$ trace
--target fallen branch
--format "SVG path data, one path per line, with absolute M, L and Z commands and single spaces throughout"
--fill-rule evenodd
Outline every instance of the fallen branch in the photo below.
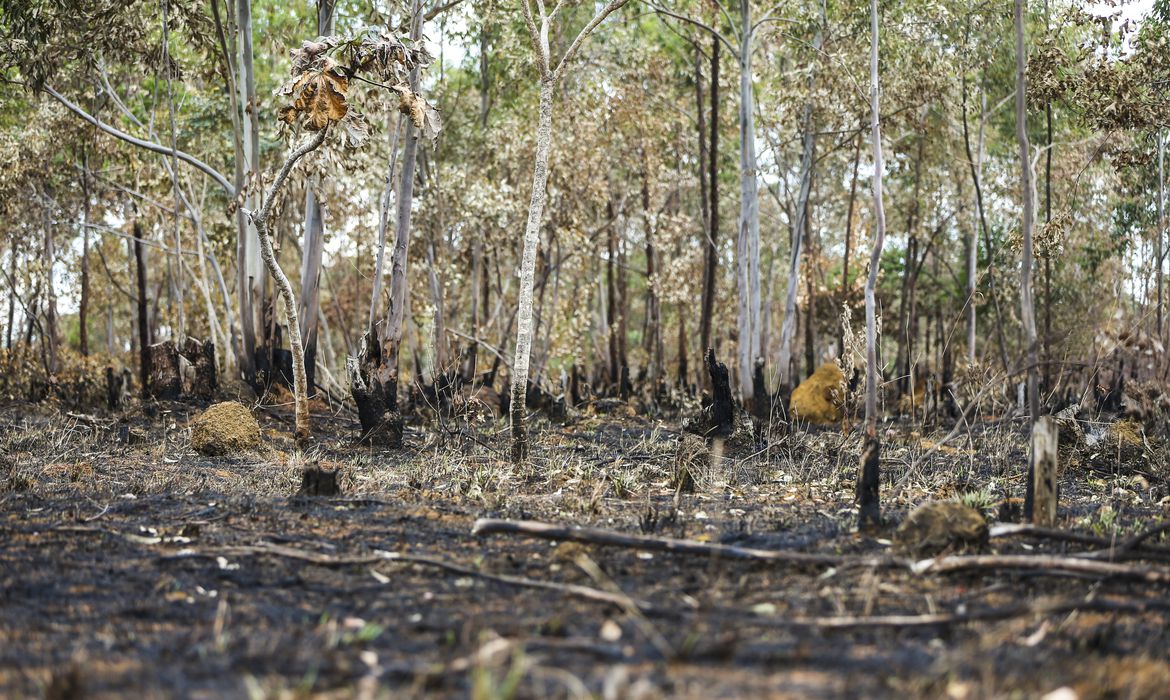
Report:
M 1150 583 L 1170 583 L 1170 570 L 1136 566 L 1095 560 L 1072 556 L 1028 555 L 976 555 L 972 556 L 948 556 L 920 561 L 911 566 L 914 573 L 949 573 L 958 571 L 1011 569 L 1033 571 L 1041 573 L 1062 574 L 1067 573 L 1134 580 Z
M 195 557 L 209 558 L 235 556 L 273 556 L 301 561 L 330 568 L 370 565 L 389 562 L 421 565 L 441 569 L 449 572 L 518 587 L 533 588 L 554 591 L 571 596 L 614 605 L 624 609 L 632 603 L 642 612 L 660 613 L 664 610 L 646 601 L 633 599 L 623 594 L 615 594 L 586 586 L 547 581 L 503 574 L 492 574 L 440 559 L 425 556 L 379 551 L 366 555 L 333 556 L 282 545 L 249 545 L 245 546 L 230 546 L 204 550 L 183 550 L 175 554 L 162 557 L 167 560 Z
M 1146 540 L 1170 528 L 1170 520 L 1119 542 L 1113 539 L 1064 529 L 1044 527 L 1028 524 L 997 524 L 991 527 L 989 534 L 991 538 L 998 538 L 1018 536 L 1078 543 L 1107 548 L 1100 551 L 1090 552 L 1074 555 L 1079 558 L 1092 559 L 1115 560 L 1127 558 L 1145 558 L 1163 560 L 1170 560 L 1170 547 L 1146 544 Z
M 1126 602 L 1097 599 L 1073 599 L 1068 600 L 1044 601 L 966 612 L 907 615 L 851 616 L 782 618 L 771 620 L 765 616 L 752 615 L 743 617 L 742 621 L 749 624 L 774 624 L 783 627 L 800 627 L 840 631 L 864 628 L 888 627 L 901 628 L 929 628 L 976 622 L 997 621 L 1021 617 L 1060 614 L 1078 611 L 1113 612 L 1138 614 L 1154 611 L 1167 611 L 1170 605 L 1162 601 L 1148 601 Z
M 584 527 L 565 527 L 536 521 L 492 519 L 478 519 L 473 526 L 471 534 L 479 536 L 491 534 L 518 534 L 547 540 L 570 541 L 606 546 L 623 547 L 720 558 L 819 566 L 862 565 L 876 568 L 904 565 L 903 561 L 890 557 L 861 558 L 853 556 L 767 550 L 701 542 L 692 540 L 626 534 L 613 531 Z

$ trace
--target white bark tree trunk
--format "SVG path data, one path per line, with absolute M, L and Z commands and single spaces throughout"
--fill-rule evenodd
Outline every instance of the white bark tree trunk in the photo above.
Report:
M 878 1 L 870 0 L 871 24 L 871 42 L 870 65 L 871 136 L 873 152 L 874 177 L 873 182 L 873 200 L 875 223 L 875 232 L 865 292 L 866 341 L 865 445 L 857 489 L 860 508 L 859 522 L 861 526 L 878 523 L 880 519 L 880 443 L 877 433 L 877 389 L 879 373 L 877 350 L 876 307 L 875 292 L 885 234 L 885 217 L 883 197 L 883 161 L 880 122 L 879 43 Z
M 807 207 L 810 195 L 815 144 L 813 117 L 811 100 L 804 108 L 802 116 L 803 140 L 800 178 L 800 188 L 796 213 L 796 226 L 794 226 L 784 315 L 781 328 L 778 375 L 782 394 L 792 390 L 791 362 L 793 339 L 795 334 L 797 294 L 803 242 L 808 230 Z M 813 51 L 819 51 L 823 43 L 823 29 L 818 29 L 813 42 Z M 810 72 L 807 83 L 810 96 L 815 86 L 815 62 L 810 67 Z M 807 322 L 811 324 L 813 320 L 811 310 Z
M 307 378 L 305 368 L 304 350 L 299 331 L 298 306 L 289 280 L 279 265 L 274 252 L 268 218 L 276 195 L 294 166 L 303 156 L 317 148 L 324 142 L 329 129 L 322 129 L 309 141 L 297 148 L 288 158 L 265 195 L 260 210 L 250 212 L 250 218 L 258 233 L 262 259 L 273 279 L 284 303 L 286 322 L 288 328 L 293 367 L 295 411 L 295 440 L 298 448 L 305 448 L 310 437 Z
M 756 150 L 754 128 L 754 96 L 752 84 L 752 32 L 750 0 L 740 0 L 742 40 L 740 46 L 740 96 L 739 115 L 740 137 L 741 203 L 737 241 L 737 275 L 739 295 L 738 315 L 739 381 L 742 400 L 751 400 L 754 394 L 752 371 L 755 359 L 760 355 L 761 337 L 760 313 L 761 307 L 759 256 L 759 212 Z
M 547 167 L 551 143 L 553 96 L 556 84 L 554 76 L 541 77 L 539 113 L 533 181 L 521 263 L 516 345 L 511 376 L 511 395 L 510 406 L 512 433 L 512 457 L 517 463 L 526 459 L 528 447 L 525 423 L 527 383 L 532 337 L 532 315 L 535 266 L 541 221 L 546 200 Z
M 1026 55 L 1024 18 L 1025 0 L 1014 0 L 1014 13 L 1016 56 L 1016 120 L 1020 173 L 1020 195 L 1022 200 L 1020 286 L 1021 317 L 1027 351 L 1027 397 L 1031 424 L 1034 429 L 1040 410 L 1037 364 L 1037 335 L 1032 288 L 1034 197 L 1030 157 L 1030 147 L 1027 132 L 1027 106 Z M 1025 517 L 1030 520 L 1033 514 L 1034 494 L 1033 460 L 1030 459 L 1026 484 Z
M 238 191 L 244 194 L 242 206 L 251 212 L 259 206 L 258 196 L 246 186 L 259 176 L 259 118 L 254 69 L 251 0 L 237 0 L 237 60 L 239 101 L 244 162 L 242 189 Z M 241 314 L 248 313 L 251 328 L 245 339 L 249 366 L 253 366 L 255 361 L 254 351 L 257 339 L 263 337 L 263 309 L 265 298 L 265 275 L 259 234 L 255 226 L 244 217 L 241 221 L 244 238 L 239 248 L 238 294 L 247 296 L 246 301 L 241 300 Z

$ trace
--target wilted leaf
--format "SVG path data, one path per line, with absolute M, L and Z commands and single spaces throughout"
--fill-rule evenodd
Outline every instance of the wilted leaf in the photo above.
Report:
M 425 123 L 426 110 L 425 112 L 425 101 L 417 95 L 408 90 L 399 92 L 399 110 L 410 118 L 415 128 L 422 130 Z
M 403 86 L 397 86 L 393 89 L 399 92 L 399 108 L 402 113 L 408 116 L 415 127 L 421 131 L 423 135 L 433 143 L 441 130 L 442 126 L 441 116 L 438 111 L 424 99 Z
M 327 59 L 320 70 L 304 72 L 278 90 L 278 94 L 292 95 L 292 104 L 281 108 L 279 115 L 280 119 L 290 124 L 294 123 L 299 116 L 304 116 L 306 129 L 313 131 L 323 129 L 331 123 L 339 121 L 345 117 L 348 111 L 346 96 L 349 85 L 348 78 L 335 68 L 335 64 Z
M 429 104 L 424 102 L 425 110 L 424 124 L 422 128 L 423 135 L 430 140 L 433 144 L 437 138 L 442 128 L 442 121 L 438 110 Z
M 369 137 L 370 127 L 368 122 L 363 115 L 351 109 L 346 116 L 337 123 L 340 128 L 343 135 L 343 141 L 346 147 L 351 148 L 358 148 L 362 146 Z

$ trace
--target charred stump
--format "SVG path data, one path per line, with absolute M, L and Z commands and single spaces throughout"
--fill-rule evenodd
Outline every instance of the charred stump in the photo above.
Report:
M 880 513 L 880 439 L 875 435 L 867 435 L 865 439 L 858 476 L 857 493 L 857 498 L 859 506 L 859 529 L 863 530 L 880 526 L 881 522 Z
M 171 341 L 165 341 L 148 347 L 149 369 L 146 393 L 148 397 L 158 400 L 178 400 L 182 390 L 182 377 L 180 369 L 179 354 L 175 344 Z
M 202 400 L 212 399 L 218 386 L 214 342 L 202 342 L 189 337 L 186 341 L 180 354 L 192 365 L 192 373 L 190 391 L 191 395 Z
M 753 379 L 753 400 L 752 411 L 758 433 L 761 428 L 769 423 L 771 417 L 772 401 L 766 387 L 765 372 L 765 361 L 761 358 L 757 358 L 754 364 Z
M 113 368 L 108 366 L 105 371 L 106 385 L 106 397 L 107 407 L 112 410 L 122 409 L 123 404 L 124 391 L 129 390 L 124 381 L 128 378 L 129 372 L 121 373 L 116 373 Z
M 302 482 L 297 494 L 298 497 L 329 497 L 341 495 L 340 480 L 340 469 L 327 469 L 319 465 L 304 468 L 302 475 Z
M 361 428 L 360 443 L 397 448 L 402 447 L 403 431 L 403 420 L 397 409 L 397 370 L 384 358 L 381 346 L 371 329 L 363 337 L 358 357 L 347 358 L 346 368 L 352 395 L 357 406 Z
M 686 423 L 684 427 L 685 431 L 704 437 L 730 437 L 734 431 L 734 425 L 736 408 L 730 385 L 729 373 L 726 365 L 716 360 L 714 350 L 709 347 L 703 359 L 711 381 L 712 393 L 709 401 L 704 401 L 700 415 Z

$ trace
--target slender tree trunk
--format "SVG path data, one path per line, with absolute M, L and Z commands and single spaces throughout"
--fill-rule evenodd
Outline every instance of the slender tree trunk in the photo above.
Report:
M 719 227 L 718 156 L 719 116 L 718 112 L 719 94 L 720 41 L 713 37 L 710 70 L 711 74 L 710 105 L 711 114 L 707 161 L 708 173 L 709 218 L 706 239 L 700 322 L 700 353 L 705 353 L 708 348 L 713 347 L 712 330 L 714 303 L 717 290 L 718 242 Z M 699 371 L 701 387 L 709 385 L 709 375 L 701 365 Z
M 839 303 L 843 311 L 845 306 L 849 303 L 849 267 L 851 256 L 852 233 L 861 149 L 863 133 L 859 131 L 857 136 L 846 218 L 846 225 L 842 271 L 840 299 Z M 838 348 L 838 357 L 843 358 L 845 351 L 845 330 L 843 325 L 839 333 Z
M 162 47 L 168 105 L 169 132 L 172 162 L 170 172 L 174 197 L 173 203 L 174 295 L 177 308 L 177 333 L 172 334 L 176 340 L 176 346 L 182 346 L 186 336 L 185 286 L 183 273 L 179 182 L 178 178 L 177 133 L 169 48 L 169 0 L 162 0 Z
M 1014 13 L 1016 56 L 1016 127 L 1019 150 L 1020 180 L 1020 194 L 1023 206 L 1021 228 L 1023 241 L 1020 267 L 1021 291 L 1021 315 L 1027 351 L 1027 387 L 1030 422 L 1034 427 L 1040 411 L 1037 370 L 1037 336 L 1032 289 L 1034 197 L 1027 127 L 1027 108 L 1026 53 L 1024 17 L 1025 0 L 1014 0 Z M 1031 519 L 1034 494 L 1032 460 L 1029 460 L 1025 506 L 1025 517 Z
M 238 295 L 248 298 L 241 302 L 241 318 L 248 364 L 252 369 L 252 378 L 255 379 L 256 357 L 267 357 L 266 364 L 271 367 L 272 348 L 268 346 L 264 320 L 267 297 L 267 287 L 259 235 L 254 224 L 244 217 L 236 220 L 242 236 L 238 245 Z M 237 70 L 241 78 L 238 82 L 238 100 L 241 113 L 241 149 L 243 157 L 242 184 L 254 181 L 260 172 L 259 120 L 254 63 L 251 0 L 237 0 Z M 247 192 L 243 198 L 244 208 L 250 211 L 257 209 L 259 204 L 257 195 L 248 188 L 237 188 L 237 192 Z
M 863 528 L 880 523 L 880 440 L 877 433 L 877 389 L 879 369 L 877 355 L 876 308 L 875 292 L 885 234 L 885 216 L 882 189 L 883 167 L 880 122 L 879 43 L 878 0 L 870 0 L 871 30 L 870 79 L 871 125 L 874 169 L 873 186 L 875 233 L 865 293 L 866 325 L 866 354 L 865 443 L 859 475 L 857 493 L 859 508 L 859 527 Z
M 1159 253 L 1158 258 L 1157 283 L 1158 299 L 1158 327 L 1159 341 L 1163 338 L 1163 296 L 1164 240 L 1166 235 L 1165 200 L 1165 172 L 1164 165 L 1165 143 L 1166 139 L 1164 130 L 1159 130 L 1158 137 L 1158 194 L 1157 209 L 1158 225 L 1156 235 Z
M 512 434 L 512 457 L 514 462 L 520 462 L 527 458 L 528 444 L 526 432 L 526 398 L 528 370 L 532 336 L 533 279 L 541 222 L 546 199 L 547 170 L 551 141 L 553 98 L 555 78 L 549 76 L 541 78 L 538 127 L 532 189 L 522 255 L 515 354 L 512 368 L 510 406 Z
M 82 249 L 80 282 L 81 286 L 78 314 L 79 328 L 79 345 L 80 353 L 84 356 L 89 356 L 89 339 L 88 328 L 90 297 L 90 234 L 89 221 L 90 203 L 88 161 L 84 158 L 81 178 L 82 192 Z
M 617 294 L 616 285 L 617 250 L 617 228 L 616 223 L 610 226 L 607 232 L 606 291 L 606 303 L 605 307 L 609 357 L 609 382 L 616 387 L 620 379 L 620 372 L 621 368 L 619 354 Z M 612 222 L 616 215 L 612 199 L 607 202 L 607 215 Z
M 740 103 L 739 107 L 741 204 L 737 242 L 738 293 L 739 382 L 742 400 L 750 404 L 754 395 L 753 374 L 754 359 L 760 356 L 761 337 L 760 316 L 761 306 L 759 258 L 759 234 L 758 171 L 754 127 L 754 94 L 752 80 L 752 24 L 750 0 L 740 0 L 741 37 L 740 50 Z
M 646 332 L 644 336 L 644 347 L 648 357 L 648 380 L 654 392 L 659 392 L 659 384 L 663 371 L 663 349 L 659 301 L 656 288 L 656 252 L 654 244 L 654 226 L 650 204 L 649 176 L 644 165 L 642 170 L 641 197 L 645 242 L 646 270 Z
M 290 333 L 299 333 L 305 353 L 307 388 L 310 394 L 314 393 L 319 311 L 319 282 L 323 253 L 324 231 L 323 211 L 317 193 L 319 182 L 316 176 L 306 186 L 305 203 L 304 238 L 302 249 L 302 262 L 300 274 L 299 317 L 302 326 L 297 330 L 290 329 Z
M 52 223 L 48 201 L 46 201 L 44 212 L 43 264 L 45 277 L 45 308 L 44 315 L 45 319 L 43 333 L 48 360 L 46 369 L 50 375 L 56 375 L 60 368 L 58 347 L 59 343 L 57 299 L 53 277 L 53 268 L 55 260 L 55 244 Z
M 813 172 L 815 145 L 814 125 L 812 119 L 812 103 L 805 105 L 802 118 L 803 129 L 800 187 L 796 209 L 796 218 L 791 237 L 791 250 L 784 316 L 781 327 L 778 373 L 781 402 L 786 406 L 793 387 L 792 372 L 792 349 L 797 323 L 797 296 L 803 247 L 807 234 L 808 224 L 807 217 Z
M 236 247 L 237 255 L 237 298 L 240 326 L 231 321 L 229 310 L 229 323 L 231 327 L 232 349 L 239 371 L 247 381 L 254 381 L 253 344 L 254 337 L 250 299 L 246 291 L 246 279 L 245 264 L 248 235 L 248 221 L 242 209 L 237 207 L 235 214 L 237 233 Z M 243 144 L 243 132 L 233 52 L 229 47 L 219 8 L 219 0 L 212 0 L 212 13 L 224 65 L 225 86 L 229 97 L 234 152 L 233 187 L 237 193 L 243 190 L 245 163 Z M 219 279 L 225 306 L 230 309 L 230 302 L 217 260 L 214 264 Z M 237 36 L 233 34 L 233 42 Z
M 11 351 L 13 346 L 13 331 L 15 320 L 15 305 L 17 294 L 17 252 L 14 239 L 11 239 L 9 252 L 10 264 L 9 280 L 10 292 L 8 300 L 8 306 L 6 332 L 6 340 L 5 345 L 7 350 Z
M 144 256 L 143 231 L 139 221 L 135 220 L 132 226 L 134 240 L 133 248 L 136 271 L 137 297 L 136 301 L 137 309 L 137 315 L 140 389 L 143 397 L 147 396 L 150 367 L 150 356 L 149 352 L 150 336 L 147 312 L 147 271 Z
M 986 113 L 986 95 L 981 92 L 980 126 L 979 130 L 978 153 L 973 153 L 970 140 L 966 106 L 966 81 L 964 75 L 962 94 L 962 122 L 965 148 L 974 186 L 976 206 L 988 261 L 987 277 L 993 310 L 996 316 L 997 328 L 996 334 L 1002 367 L 1006 372 L 1009 365 L 1003 328 L 1003 315 L 1000 309 L 995 279 L 994 262 L 994 252 L 983 201 L 981 176 L 983 153 L 983 137 Z
M 300 303 L 299 316 L 302 325 L 299 330 L 305 351 L 308 393 L 314 393 L 319 314 L 319 280 L 323 254 L 324 226 L 319 175 L 314 175 L 306 186 L 305 220 L 302 264 L 300 279 Z M 317 35 L 330 37 L 334 32 L 335 0 L 317 0 Z
M 913 410 L 913 350 L 916 333 L 916 313 L 914 298 L 917 279 L 919 202 L 924 142 L 924 136 L 920 133 L 917 141 L 917 152 L 915 160 L 913 193 L 907 221 L 907 241 L 899 306 L 899 326 L 895 366 L 897 373 L 897 391 L 899 398 L 910 393 Z
M 797 293 L 801 268 L 802 246 L 809 237 L 808 215 L 814 166 L 815 146 L 815 129 L 812 98 L 802 109 L 801 127 L 803 132 L 799 195 L 796 210 L 796 223 L 792 230 L 790 264 L 784 315 L 781 327 L 779 358 L 779 387 L 781 403 L 786 408 L 794 383 L 791 375 L 792 355 L 797 313 Z M 810 65 L 807 86 L 810 96 L 816 87 L 816 62 Z M 813 52 L 819 52 L 823 42 L 823 26 L 819 26 L 813 41 Z M 811 338 L 813 333 L 811 312 L 805 320 L 806 334 Z M 810 276 L 808 288 L 811 294 L 813 284 Z M 813 308 L 811 295 L 809 309 Z
M 385 322 L 380 332 L 374 331 L 373 315 L 358 358 L 350 366 L 351 388 L 362 417 L 363 440 L 374 440 L 376 435 L 384 436 L 389 446 L 396 447 L 401 445 L 401 428 L 397 400 L 399 377 L 399 361 L 409 300 L 407 292 L 411 215 L 419 133 L 410 121 L 400 119 L 392 144 L 393 150 L 381 203 L 379 239 L 379 259 L 375 268 L 374 297 L 371 301 L 371 312 L 380 294 L 382 257 L 397 157 L 398 134 L 403 133 L 406 139 L 402 149 L 402 166 L 394 199 L 396 206 L 395 239 L 390 261 L 389 302 Z M 413 0 L 411 6 L 411 39 L 417 42 L 421 36 L 422 8 L 420 0 Z M 419 88 L 419 71 L 417 67 L 411 71 L 409 82 L 411 90 L 417 93 Z M 393 424 L 382 430 L 388 418 Z
M 285 318 L 289 336 L 292 359 L 295 409 L 295 443 L 300 450 L 306 447 L 311 435 L 308 402 L 308 391 L 304 350 L 299 331 L 298 305 L 288 278 L 280 267 L 275 255 L 269 223 L 271 208 L 276 195 L 294 166 L 305 155 L 321 145 L 327 134 L 327 129 L 322 129 L 309 141 L 297 148 L 288 158 L 266 193 L 260 209 L 250 213 L 250 217 L 259 235 L 262 258 L 277 287 L 285 306 Z
M 976 301 L 978 277 L 978 222 L 973 220 L 971 224 L 971 229 L 966 241 L 966 274 L 967 278 L 966 291 L 967 297 L 966 301 L 968 321 L 967 328 L 967 360 L 968 366 L 974 366 L 977 358 L 977 306 Z M 963 201 L 962 180 L 957 178 L 956 183 L 959 201 Z
M 1050 375 L 1052 360 L 1050 347 L 1051 331 L 1052 289 L 1052 272 L 1051 257 L 1046 251 L 1044 255 L 1044 310 L 1043 335 L 1042 339 L 1044 364 L 1042 387 L 1046 389 L 1051 386 Z M 1052 191 L 1052 157 L 1054 148 L 1053 141 L 1052 104 L 1046 100 L 1045 105 L 1046 131 L 1045 147 L 1045 224 L 1051 223 L 1052 214 L 1051 203 Z M 1159 327 L 1158 334 L 1160 338 L 1161 275 L 1158 274 L 1158 303 L 1159 307 L 1158 320 Z M 1049 1 L 1044 1 L 1045 30 L 1049 30 Z M 1159 271 L 1160 273 L 1160 252 L 1156 250 L 1156 256 L 1159 260 Z M 1160 250 L 1160 238 L 1157 242 Z

